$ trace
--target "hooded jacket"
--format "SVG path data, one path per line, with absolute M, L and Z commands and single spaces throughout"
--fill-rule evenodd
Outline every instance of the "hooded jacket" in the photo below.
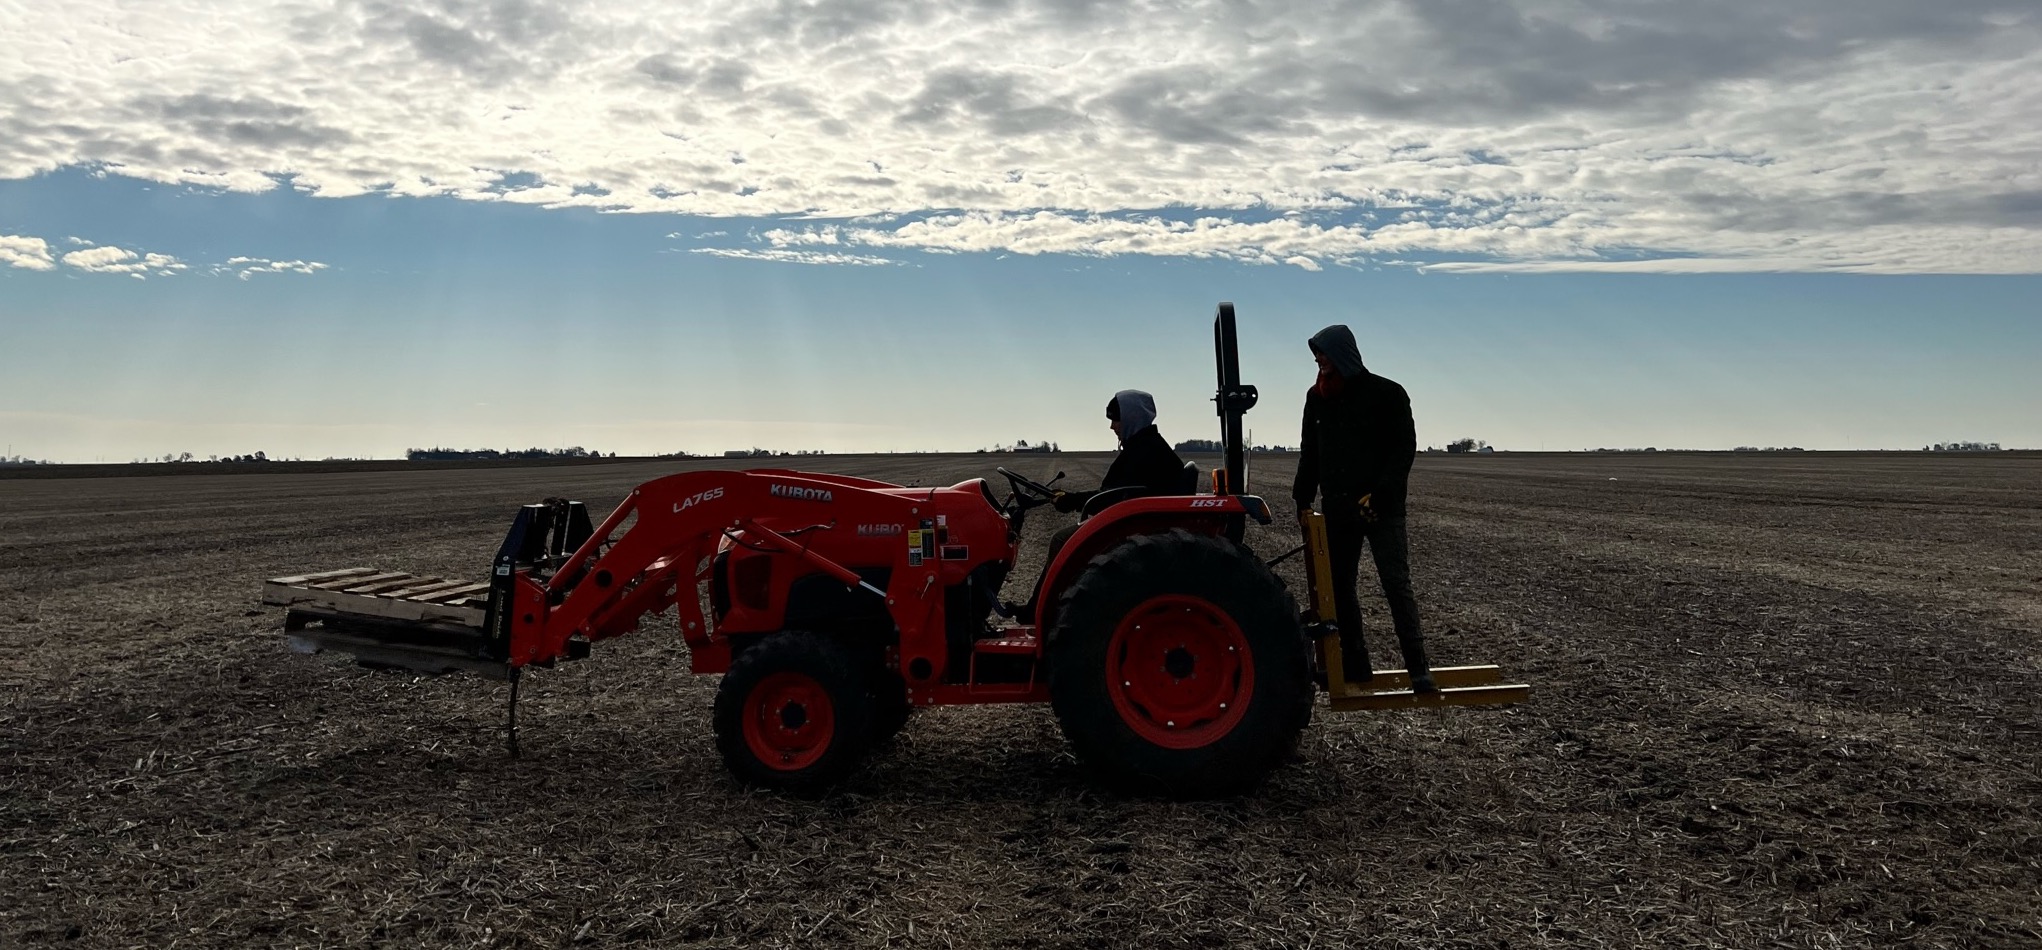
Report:
M 1123 390 L 1114 395 L 1107 408 L 1107 416 L 1120 422 L 1121 442 L 1118 454 L 1110 465 L 1097 491 L 1067 493 L 1060 509 L 1076 511 L 1098 493 L 1119 488 L 1141 487 L 1144 495 L 1174 495 L 1182 493 L 1183 463 L 1154 424 L 1156 413 L 1153 396 L 1137 390 Z
M 1292 496 L 1302 510 L 1323 492 L 1325 513 L 1337 516 L 1355 512 L 1360 498 L 1366 495 L 1379 516 L 1405 516 L 1408 478 L 1416 453 L 1415 425 L 1407 392 L 1396 382 L 1368 371 L 1349 328 L 1337 325 L 1325 328 L 1311 338 L 1312 351 L 1326 356 L 1339 376 L 1333 386 L 1314 385 L 1306 394 L 1299 460 Z
M 1124 390 L 1115 394 L 1109 405 L 1109 417 L 1120 421 L 1121 447 L 1102 481 L 1101 490 L 1141 485 L 1150 495 L 1170 495 L 1181 493 L 1182 462 L 1154 424 L 1156 412 L 1152 395 L 1142 391 Z

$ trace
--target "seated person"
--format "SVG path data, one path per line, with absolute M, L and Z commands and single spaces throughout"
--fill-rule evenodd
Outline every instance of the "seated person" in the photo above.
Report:
M 1096 495 L 1116 489 L 1138 487 L 1141 491 L 1128 496 L 1179 494 L 1184 476 L 1183 463 L 1154 424 L 1156 413 L 1153 396 L 1140 390 L 1124 390 L 1115 394 L 1106 406 L 1106 415 L 1120 444 L 1117 454 L 1097 491 L 1057 492 L 1052 505 L 1060 512 L 1078 512 Z M 1079 527 L 1073 523 L 1053 533 L 1044 565 L 1045 572 Z M 1036 591 L 1041 586 L 1039 577 L 1027 602 L 1015 608 L 1022 622 L 1034 622 Z

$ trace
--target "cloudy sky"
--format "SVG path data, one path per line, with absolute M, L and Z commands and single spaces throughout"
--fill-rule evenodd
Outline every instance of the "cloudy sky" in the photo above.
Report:
M 1423 442 L 1470 436 L 1518 449 L 1632 446 L 1912 447 L 1956 438 L 2042 445 L 2042 14 L 2032 0 L 1628 0 L 1253 2 L 914 0 L 724 2 L 643 9 L 563 0 L 243 3 L 0 2 L 0 430 L 11 454 L 75 462 L 174 453 L 389 457 L 417 445 L 580 445 L 627 454 L 740 447 L 956 451 L 1026 438 L 1091 449 L 1111 444 L 1099 410 L 1116 388 L 1155 391 L 1170 438 L 1211 437 L 1209 317 L 1219 299 L 1240 305 L 1248 378 L 1268 395 L 1249 421 L 1259 442 L 1291 442 L 1310 365 L 1302 340 L 1328 322 L 1353 325 L 1372 366 L 1413 391 Z

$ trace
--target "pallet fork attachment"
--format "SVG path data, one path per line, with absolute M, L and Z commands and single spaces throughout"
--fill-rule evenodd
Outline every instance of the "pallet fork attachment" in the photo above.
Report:
M 1501 684 L 1501 670 L 1493 665 L 1434 668 L 1432 672 L 1438 692 L 1413 693 L 1407 670 L 1378 671 L 1365 684 L 1346 681 L 1336 611 L 1328 541 L 1324 515 L 1315 511 L 1305 511 L 1303 521 L 1306 541 L 1300 548 L 1275 559 L 1280 561 L 1302 551 L 1307 555 L 1306 573 L 1310 597 L 1307 630 L 1316 642 L 1319 667 L 1323 671 L 1330 708 L 1337 712 L 1443 706 L 1511 704 L 1529 699 L 1528 684 Z

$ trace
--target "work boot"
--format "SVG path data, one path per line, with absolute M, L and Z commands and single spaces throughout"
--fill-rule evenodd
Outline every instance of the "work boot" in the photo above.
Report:
M 1344 680 L 1350 684 L 1364 684 L 1373 679 L 1374 674 L 1363 636 L 1358 632 L 1341 631 L 1340 636 Z
M 1003 614 L 1021 624 L 1030 625 L 1035 624 L 1036 605 L 1032 596 L 1028 600 L 1020 603 L 1008 602 L 1002 602 L 1001 606 Z
M 1414 632 L 1407 635 L 1399 634 L 1399 643 L 1409 677 L 1412 693 L 1437 693 L 1439 689 L 1434 680 L 1426 653 L 1422 634 Z

